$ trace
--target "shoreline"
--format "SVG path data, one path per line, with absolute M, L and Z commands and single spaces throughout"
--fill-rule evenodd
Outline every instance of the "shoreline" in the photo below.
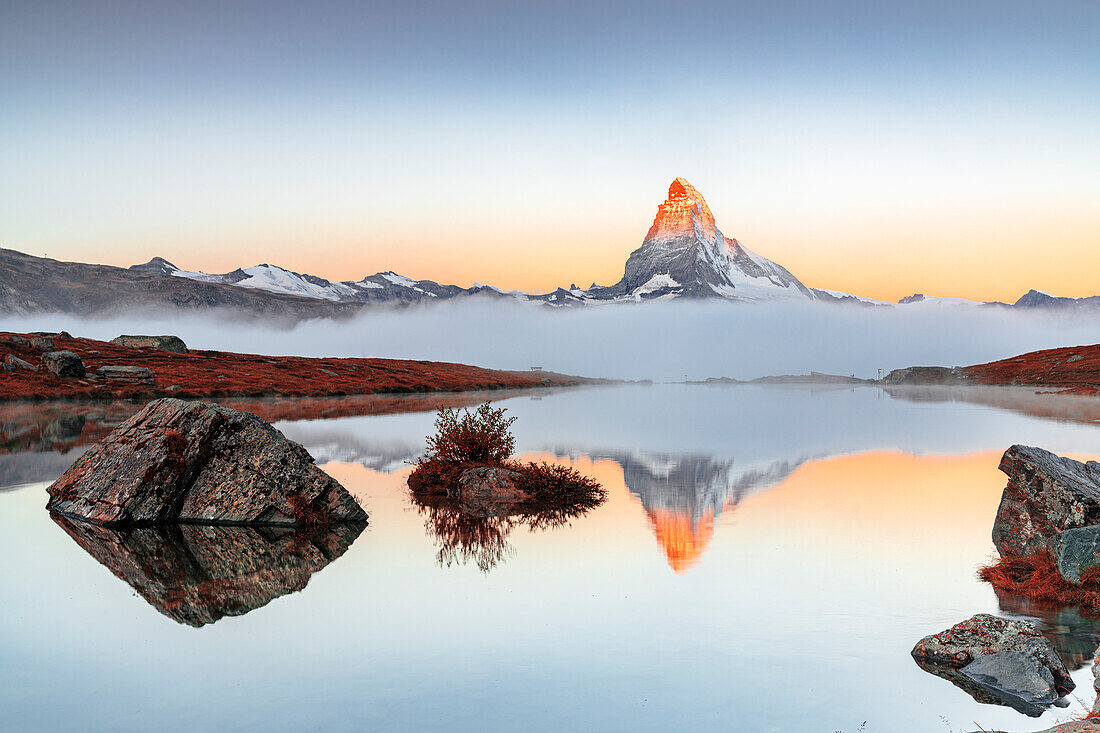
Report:
M 177 353 L 148 348 L 136 348 L 59 333 L 49 335 L 2 332 L 0 336 L 0 351 L 37 368 L 36 372 L 21 365 L 0 375 L 0 402 L 87 401 L 173 397 L 189 399 L 218 398 L 338 397 L 558 388 L 611 382 L 545 371 L 520 372 L 490 369 L 458 363 L 364 357 L 357 358 L 274 356 L 217 351 L 191 350 Z M 41 366 L 42 354 L 48 351 L 69 351 L 79 356 L 88 373 L 83 377 L 58 377 Z M 155 384 L 129 382 L 96 374 L 97 368 L 123 366 L 151 369 Z M 32 338 L 39 344 L 48 341 L 48 348 L 30 345 Z

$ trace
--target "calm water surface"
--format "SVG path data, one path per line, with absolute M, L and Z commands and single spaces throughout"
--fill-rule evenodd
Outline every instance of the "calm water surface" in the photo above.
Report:
M 973 574 L 991 556 L 990 527 L 1005 479 L 996 466 L 1005 447 L 1020 442 L 1083 458 L 1100 456 L 1100 401 L 1011 390 L 969 391 L 672 386 L 608 387 L 502 399 L 514 416 L 518 447 L 526 457 L 566 462 L 602 481 L 609 501 L 563 527 L 533 529 L 498 521 L 472 528 L 410 501 L 403 482 L 433 423 L 421 400 L 407 413 L 278 422 L 278 426 L 367 504 L 372 521 L 364 531 L 318 536 L 192 529 L 122 535 L 57 524 L 44 509 L 46 486 L 92 441 L 127 414 L 41 407 L 0 409 L 6 452 L 0 456 L 0 728 L 92 730 L 527 730 L 970 731 L 980 727 L 1032 731 L 1078 715 L 1092 703 L 1090 663 L 1100 625 L 1071 609 L 1037 608 L 1018 598 L 998 597 Z M 915 641 L 981 611 L 1038 619 L 1074 672 L 1079 700 L 1032 720 L 1009 708 L 980 704 L 950 683 L 920 670 L 908 655 Z

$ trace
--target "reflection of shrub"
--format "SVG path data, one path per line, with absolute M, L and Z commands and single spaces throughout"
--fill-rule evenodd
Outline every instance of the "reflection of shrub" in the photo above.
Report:
M 598 506 L 605 500 L 605 492 L 599 483 L 568 466 L 511 460 L 515 441 L 509 430 L 515 418 L 505 417 L 506 408 L 493 408 L 487 402 L 473 411 L 442 408 L 435 422 L 437 433 L 427 438 L 427 452 L 417 462 L 408 479 L 415 505 L 427 515 L 426 525 L 440 547 L 439 562 L 447 565 L 473 559 L 484 572 L 500 561 L 511 551 L 505 539 L 516 526 L 537 530 L 560 526 Z M 516 502 L 514 493 L 499 501 L 487 500 L 495 516 L 488 516 L 455 498 L 458 480 L 465 471 L 480 466 L 490 466 L 514 471 L 515 489 L 526 499 Z
M 1066 605 L 1076 605 L 1095 613 L 1100 611 L 1100 567 L 1091 567 L 1083 570 L 1080 584 L 1070 583 L 1060 574 L 1052 554 L 1048 550 L 1026 556 L 1003 556 L 991 565 L 980 568 L 977 575 L 980 579 L 993 585 L 995 589 L 1026 596 L 1032 599 L 1057 602 Z

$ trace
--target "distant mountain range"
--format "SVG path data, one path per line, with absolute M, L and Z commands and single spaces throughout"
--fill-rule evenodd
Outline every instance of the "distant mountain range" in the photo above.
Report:
M 14 250 L 0 248 L 0 312 L 21 314 L 57 312 L 97 315 L 123 313 L 136 307 L 172 310 L 230 309 L 253 315 L 289 319 L 349 316 L 370 305 L 404 305 L 475 297 L 510 300 L 552 307 L 582 307 L 621 303 L 689 298 L 747 302 L 809 302 L 864 307 L 917 307 L 970 306 L 1055 310 L 1100 310 L 1100 297 L 1060 298 L 1033 289 L 1012 304 L 979 302 L 914 294 L 894 304 L 837 291 L 807 287 L 787 269 L 750 250 L 721 232 L 703 196 L 683 178 L 674 179 L 641 246 L 628 256 L 622 279 L 614 285 L 560 288 L 545 294 L 505 291 L 486 285 L 463 287 L 413 279 L 388 271 L 366 276 L 360 280 L 337 282 L 267 264 L 216 274 L 183 270 L 159 256 L 129 268 L 58 261 L 27 255 Z

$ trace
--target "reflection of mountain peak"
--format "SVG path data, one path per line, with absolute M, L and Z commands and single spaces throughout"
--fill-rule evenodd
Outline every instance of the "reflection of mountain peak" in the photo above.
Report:
M 679 575 L 699 563 L 702 554 L 709 544 L 713 535 L 713 515 L 707 514 L 697 519 L 690 518 L 686 515 L 662 510 L 646 511 L 653 525 L 655 536 L 663 548 L 670 567 Z
M 751 493 L 771 487 L 785 480 L 804 460 L 780 461 L 764 465 L 753 465 L 739 468 L 733 459 L 718 459 L 709 455 L 613 451 L 598 453 L 593 457 L 612 459 L 622 467 L 626 487 L 642 503 L 670 565 L 675 572 L 682 573 L 697 564 L 713 535 L 714 520 L 724 511 L 731 509 Z

